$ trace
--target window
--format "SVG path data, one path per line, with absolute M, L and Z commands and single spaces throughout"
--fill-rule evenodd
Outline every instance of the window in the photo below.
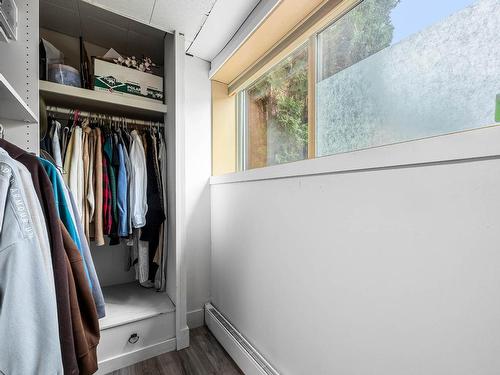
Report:
M 245 90 L 239 93 L 238 102 L 241 135 L 244 139 L 240 142 L 243 153 L 242 169 L 249 169 L 299 160 L 307 158 L 308 150 L 308 53 L 307 43 L 275 66 Z
M 237 106 L 238 112 L 240 169 L 248 169 L 290 162 L 316 156 L 324 156 L 487 126 L 499 122 L 495 117 L 496 96 L 500 93 L 499 79 L 500 55 L 498 40 L 500 5 L 498 0 L 352 0 L 352 9 L 346 12 L 324 29 L 311 27 L 307 37 L 309 41 L 272 68 L 255 82 L 238 93 Z M 315 82 L 308 81 L 314 71 Z
M 495 97 L 500 89 L 499 81 L 500 51 L 498 38 L 500 6 L 497 0 L 442 0 L 365 0 L 318 35 L 318 59 L 316 151 L 318 156 L 326 155 L 421 138 L 490 125 L 494 123 Z

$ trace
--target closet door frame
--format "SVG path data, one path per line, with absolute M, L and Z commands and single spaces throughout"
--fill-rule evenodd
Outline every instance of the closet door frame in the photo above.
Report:
M 185 41 L 184 35 L 176 31 L 172 34 L 166 33 L 164 46 L 165 56 L 164 60 L 165 68 L 165 88 L 168 109 L 165 120 L 166 128 L 166 133 L 168 176 L 168 195 L 167 216 L 169 233 L 168 234 L 168 242 L 170 262 L 175 262 L 175 275 L 167 275 L 167 292 L 176 306 L 176 339 L 177 351 L 189 346 L 189 329 L 187 325 L 187 306 L 185 254 L 185 240 L 186 236 L 185 223 L 185 141 L 184 108 L 185 98 L 184 87 Z

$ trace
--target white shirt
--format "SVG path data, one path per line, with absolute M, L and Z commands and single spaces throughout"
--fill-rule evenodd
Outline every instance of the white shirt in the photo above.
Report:
M 83 162 L 82 137 L 82 129 L 78 126 L 76 126 L 71 137 L 72 141 L 72 152 L 70 156 L 69 170 L 66 171 L 69 177 L 68 180 L 68 185 L 76 200 L 78 210 L 78 214 L 83 222 L 83 210 L 84 188 Z
M 53 127 L 54 125 L 54 130 L 52 138 L 52 145 L 54 161 L 56 162 L 56 167 L 61 171 L 62 171 L 63 165 L 60 146 L 59 137 L 60 130 L 61 128 L 61 124 L 57 121 L 55 121 Z
M 87 201 L 89 209 L 89 222 L 93 222 L 95 207 L 94 184 L 95 184 L 94 177 L 95 149 L 95 134 L 92 132 L 88 134 L 89 154 L 89 169 L 88 174 L 87 193 L 87 197 L 85 197 Z M 96 147 L 101 147 L 101 145 L 97 145 Z M 92 142 L 94 143 L 92 146 L 91 143 Z
M 145 226 L 146 222 L 146 216 L 148 208 L 147 203 L 147 171 L 145 153 L 142 141 L 136 130 L 131 131 L 132 143 L 130 149 L 130 160 L 131 168 L 129 194 L 132 224 L 134 228 L 140 228 Z

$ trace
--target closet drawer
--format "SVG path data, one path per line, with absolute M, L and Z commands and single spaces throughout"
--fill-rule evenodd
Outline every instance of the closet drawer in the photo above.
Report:
M 123 356 L 136 351 L 158 344 L 175 337 L 175 313 L 171 312 L 158 315 L 145 319 L 113 327 L 102 330 L 100 342 L 98 346 L 98 361 L 101 362 L 109 360 L 113 358 Z

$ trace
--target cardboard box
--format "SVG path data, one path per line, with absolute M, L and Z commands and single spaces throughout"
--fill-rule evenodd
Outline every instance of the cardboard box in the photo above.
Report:
M 94 77 L 93 79 L 95 91 L 105 91 L 111 94 L 129 96 L 155 102 L 163 102 L 164 95 L 163 90 L 163 78 L 155 75 L 98 59 L 93 57 Z

